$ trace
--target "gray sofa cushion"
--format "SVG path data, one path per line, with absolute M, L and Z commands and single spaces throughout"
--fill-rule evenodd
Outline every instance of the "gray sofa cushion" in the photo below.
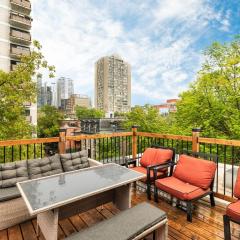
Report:
M 0 202 L 11 200 L 16 198 L 21 197 L 20 193 L 17 187 L 11 187 L 9 188 L 4 188 L 0 189 Z
M 90 167 L 90 165 L 88 159 L 88 151 L 86 150 L 82 150 L 82 151 L 74 153 L 62 154 L 60 154 L 60 158 L 62 163 L 63 169 L 65 172 L 70 171 L 76 170 L 84 168 Z
M 60 160 L 59 154 L 55 154 L 54 156 L 42 158 L 43 159 L 38 159 L 28 160 L 28 167 L 29 175 L 30 179 L 34 179 L 46 176 L 54 175 L 55 174 L 61 173 L 63 172 Z
M 27 165 L 27 161 L 25 160 L 23 161 L 18 161 L 9 163 L 1 164 L 0 165 L 0 189 L 3 188 L 15 187 L 16 183 L 22 181 L 27 180 L 29 179 L 28 174 Z

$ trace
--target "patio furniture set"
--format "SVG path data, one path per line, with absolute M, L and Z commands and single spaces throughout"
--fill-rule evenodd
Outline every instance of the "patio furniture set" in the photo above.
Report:
M 151 199 L 151 185 L 154 185 L 154 198 L 155 202 L 158 202 L 159 192 L 167 193 L 171 198 L 171 203 L 173 203 L 173 198 L 176 198 L 176 207 L 182 207 L 187 213 L 187 221 L 192 222 L 192 218 L 193 202 L 209 195 L 211 206 L 215 206 L 214 194 L 213 190 L 214 182 L 218 159 L 218 155 L 196 152 L 187 152 L 180 155 L 176 164 L 175 159 L 175 150 L 172 148 L 153 146 L 151 148 L 147 148 L 141 157 L 140 162 L 136 158 L 134 166 L 126 161 L 126 166 L 130 167 L 134 170 L 145 174 L 145 178 L 141 181 L 146 182 L 148 199 Z M 226 215 L 223 216 L 224 226 L 224 240 L 231 240 L 230 221 L 240 224 L 240 169 L 239 167 L 237 179 L 234 190 L 234 195 L 237 199 L 237 201 L 228 205 L 226 211 Z M 186 203 L 186 207 L 180 205 L 180 202 Z
M 165 212 L 147 203 L 139 204 L 131 209 L 131 185 L 137 181 L 145 182 L 148 199 L 151 199 L 152 188 L 154 188 L 154 200 L 158 203 L 159 192 L 164 192 L 171 196 L 171 204 L 176 198 L 176 205 L 187 211 L 187 221 L 192 222 L 193 202 L 209 195 L 211 206 L 215 206 L 213 187 L 216 169 L 217 156 L 212 154 L 193 153 L 181 154 L 175 163 L 175 149 L 165 147 L 153 146 L 145 150 L 140 160 L 136 159 L 126 160 L 126 168 L 112 163 L 103 165 L 97 161 L 89 158 L 87 150 L 74 153 L 62 154 L 57 154 L 51 157 L 0 164 L 0 230 L 14 225 L 32 218 L 37 217 L 37 226 L 47 240 L 56 240 L 58 236 L 58 220 L 92 209 L 112 201 L 122 212 L 110 219 L 104 221 L 69 237 L 68 240 L 87 239 L 114 239 L 118 240 L 129 239 L 141 239 L 152 232 L 154 239 L 167 239 L 167 216 Z M 230 228 L 230 221 L 240 223 L 240 206 L 238 201 L 227 206 L 227 212 L 224 216 L 225 240 L 231 239 Z M 235 186 L 235 197 L 240 199 L 240 169 L 238 175 L 238 180 Z
M 41 232 L 47 240 L 58 240 L 58 222 L 60 220 L 102 205 L 109 202 L 113 202 L 119 210 L 125 210 L 110 220 L 74 235 L 69 237 L 69 239 L 94 239 L 94 234 L 98 234 L 98 239 L 117 239 L 121 240 L 128 239 L 140 239 L 153 232 L 154 239 L 166 239 L 167 235 L 167 218 L 166 213 L 155 207 L 147 203 L 131 208 L 131 196 L 130 191 L 131 183 L 144 178 L 143 174 L 115 164 L 106 164 L 104 165 L 87 157 L 87 151 L 80 151 L 80 152 L 65 154 L 57 154 L 51 157 L 8 163 L 0 165 L 0 229 L 4 229 L 37 216 L 37 233 Z M 103 234 L 108 232 L 108 238 Z

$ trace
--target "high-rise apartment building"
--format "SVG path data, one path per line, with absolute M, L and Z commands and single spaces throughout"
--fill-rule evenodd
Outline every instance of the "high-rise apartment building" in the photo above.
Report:
M 13 69 L 14 69 L 15 65 L 19 63 L 22 54 L 23 55 L 30 54 L 31 36 L 30 32 L 32 20 L 30 16 L 31 10 L 31 5 L 30 1 L 26 0 L 1 0 L 0 3 L 0 69 L 8 72 Z
M 74 94 L 74 89 L 73 80 L 69 78 L 62 77 L 57 80 L 57 91 L 58 107 L 62 107 L 62 104 L 68 99 L 69 99 L 72 94 Z
M 123 60 L 120 56 L 116 55 L 108 56 L 99 59 L 95 64 L 95 107 L 105 111 L 107 116 L 109 117 L 113 116 L 114 112 L 128 112 L 131 107 L 131 68 L 129 64 Z
M 0 0 L 0 69 L 6 72 L 13 70 L 20 61 L 21 56 L 30 54 L 31 38 L 31 34 L 30 34 L 32 19 L 30 16 L 31 10 L 31 4 L 29 0 Z M 36 104 L 27 103 L 23 105 L 25 105 L 27 118 L 32 124 L 36 125 L 37 121 L 37 109 Z

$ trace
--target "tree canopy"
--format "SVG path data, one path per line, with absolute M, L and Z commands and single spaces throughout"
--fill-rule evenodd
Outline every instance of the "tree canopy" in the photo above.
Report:
M 76 109 L 76 115 L 78 119 L 91 118 L 103 118 L 105 115 L 103 111 L 98 109 L 93 108 L 89 108 L 91 109 L 85 107 L 77 106 Z
M 8 72 L 0 71 L 0 139 L 14 139 L 19 138 L 30 137 L 33 129 L 31 125 L 26 121 L 24 103 L 29 102 L 35 102 L 36 98 L 36 83 L 34 80 L 34 78 L 40 68 L 47 68 L 50 72 L 50 77 L 52 76 L 55 70 L 53 66 L 49 66 L 47 62 L 41 52 L 41 46 L 38 41 L 34 41 L 33 44 L 34 47 L 29 56 L 23 56 L 21 59 L 21 63 L 17 65 L 16 69 L 12 71 Z
M 38 128 L 37 126 L 38 137 L 54 137 L 59 135 L 60 123 L 60 119 L 61 121 L 64 117 L 63 115 L 56 107 L 48 105 L 45 105 L 40 109 L 38 119 Z
M 195 126 L 203 128 L 203 134 L 209 137 L 225 137 L 235 139 L 240 138 L 240 40 L 238 39 L 228 44 L 213 43 L 205 52 L 206 59 L 198 75 L 197 80 L 189 87 L 191 88 L 180 95 L 181 99 L 177 104 L 176 122 L 179 128 L 184 128 L 188 131 Z
M 130 129 L 133 125 L 138 125 L 139 127 L 139 131 L 152 132 L 161 132 L 165 130 L 166 130 L 166 123 L 164 117 L 160 115 L 157 109 L 149 105 L 144 105 L 146 106 L 137 106 L 133 107 L 131 111 L 125 115 L 126 119 L 123 125 L 126 129 Z
M 226 44 L 214 43 L 204 52 L 205 60 L 194 82 L 190 86 L 188 90 L 180 94 L 180 100 L 177 104 L 177 112 L 164 116 L 159 116 L 158 112 L 153 107 L 146 105 L 143 107 L 135 107 L 131 112 L 126 115 L 125 127 L 129 128 L 133 125 L 139 125 L 141 131 L 168 133 L 183 135 L 190 135 L 193 127 L 201 127 L 203 131 L 202 135 L 209 137 L 213 137 L 235 139 L 240 139 L 240 38 Z

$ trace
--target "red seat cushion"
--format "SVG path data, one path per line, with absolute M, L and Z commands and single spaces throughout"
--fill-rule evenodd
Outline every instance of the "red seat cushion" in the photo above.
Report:
M 147 148 L 144 152 L 142 157 L 140 161 L 141 166 L 146 167 L 151 165 L 155 165 L 163 163 L 172 159 L 173 153 L 173 151 L 169 149 L 151 148 Z
M 182 181 L 172 176 L 173 177 L 170 177 L 159 179 L 155 181 L 155 185 L 161 190 L 168 193 L 173 196 L 182 200 L 190 200 L 194 199 L 203 195 L 209 191 L 209 189 L 205 190 L 202 189 L 198 187 Z
M 143 179 L 143 181 L 146 181 L 147 179 L 147 169 L 143 167 L 139 166 L 140 167 L 132 167 L 131 169 L 144 174 L 146 175 L 146 178 Z M 157 176 L 158 178 L 161 177 L 165 176 L 166 172 L 157 172 Z M 150 180 L 153 181 L 154 179 L 154 174 L 152 169 L 150 172 Z
M 213 162 L 202 159 L 200 159 L 185 155 L 181 155 L 178 162 L 174 172 L 173 176 L 183 181 L 203 189 L 208 189 L 210 186 L 213 180 L 215 173 L 217 165 Z
M 238 170 L 235 186 L 234 189 L 234 195 L 235 197 L 240 199 L 240 167 Z
M 240 222 L 240 200 L 234 203 L 232 203 L 227 206 L 226 213 L 229 217 L 238 222 Z

